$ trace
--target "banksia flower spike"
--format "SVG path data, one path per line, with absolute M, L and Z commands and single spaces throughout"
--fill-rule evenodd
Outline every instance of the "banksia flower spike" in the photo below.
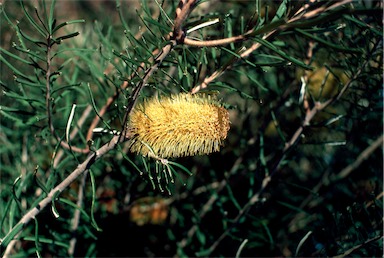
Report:
M 131 142 L 130 150 L 141 154 L 144 156 L 152 156 L 164 159 L 169 158 L 207 154 L 218 151 L 223 144 L 230 126 L 229 117 L 229 113 L 213 96 L 204 94 L 179 94 L 166 97 L 156 97 L 138 105 L 132 112 L 128 126 L 134 136 Z

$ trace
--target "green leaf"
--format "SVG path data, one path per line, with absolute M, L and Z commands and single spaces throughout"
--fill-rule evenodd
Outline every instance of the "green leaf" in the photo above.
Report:
M 210 249 L 206 249 L 195 253 L 196 256 L 199 257 L 209 257 L 212 251 Z
M 168 165 L 169 164 L 173 166 L 175 166 L 181 169 L 189 175 L 191 176 L 194 174 L 188 170 L 190 169 L 188 169 L 182 165 L 178 163 L 170 161 L 168 161 Z
M 23 223 L 19 223 L 14 227 L 13 227 L 11 231 L 7 233 L 5 237 L 4 237 L 0 243 L 0 247 L 1 246 L 4 248 L 8 245 L 10 241 L 14 239 L 14 238 L 22 229 L 24 225 Z
M 47 45 L 47 43 L 38 39 L 33 38 L 24 33 L 23 32 L 18 26 L 18 31 L 22 37 L 23 37 L 27 40 L 34 43 L 40 47 L 41 47 L 41 45 L 46 47 Z
M 296 28 L 295 30 L 303 35 L 320 43 L 326 46 L 343 52 L 350 53 L 362 53 L 363 51 L 362 49 L 354 48 L 348 48 L 342 47 L 339 45 L 334 44 L 316 36 L 301 29 Z
M 48 21 L 49 33 L 51 35 L 53 35 L 54 31 L 54 25 L 56 22 L 55 18 L 54 17 L 54 12 L 55 8 L 56 0 L 52 0 L 49 14 L 47 23 Z
M 67 240 L 67 242 L 61 241 L 56 240 L 58 239 L 49 239 L 45 237 L 39 236 L 39 241 L 40 245 L 42 243 L 46 244 L 53 245 L 67 249 L 69 248 L 69 244 Z M 34 237 L 26 236 L 24 237 L 22 237 L 21 240 L 26 241 L 35 241 L 35 239 Z
M 36 183 L 45 193 L 46 194 L 48 195 L 49 191 L 48 190 L 45 186 L 37 176 L 38 169 L 38 165 L 35 169 L 34 174 L 34 179 Z
M 255 37 L 254 40 L 259 43 L 271 50 L 279 55 L 283 58 L 303 68 L 308 70 L 312 70 L 312 67 L 311 67 L 307 65 L 303 62 L 287 54 L 283 51 L 279 49 L 278 49 L 271 43 L 261 38 L 257 37 Z
M 245 76 L 251 80 L 251 81 L 255 83 L 257 87 L 261 89 L 263 91 L 269 91 L 269 89 L 267 88 L 258 81 L 252 73 L 247 73 L 246 71 L 238 70 L 233 70 L 236 72 Z
M 81 33 L 77 32 L 73 32 L 75 33 L 71 33 L 57 38 L 55 40 L 57 44 L 60 44 L 62 40 L 68 39 L 74 37 L 78 36 Z
M 86 22 L 85 21 L 84 19 L 80 19 L 78 20 L 74 20 L 66 22 L 64 22 L 56 26 L 52 29 L 52 33 L 50 34 L 53 34 L 63 27 L 71 24 L 82 23 Z
M 24 13 L 31 24 L 36 30 L 38 32 L 42 35 L 43 38 L 47 38 L 48 32 L 49 31 L 46 31 L 44 27 L 40 27 L 37 23 L 31 16 L 27 11 L 22 0 L 20 0 L 20 3 Z
M 344 14 L 343 17 L 345 19 L 353 22 L 360 26 L 368 29 L 377 35 L 377 36 L 382 37 L 383 37 L 383 32 L 376 29 L 371 26 L 370 25 L 363 22 L 350 15 L 348 15 Z
M 51 201 L 52 199 L 51 205 L 51 209 L 53 214 L 56 219 L 59 218 L 60 214 L 59 216 L 59 213 L 56 208 L 56 204 L 55 203 L 58 198 L 58 196 L 59 196 L 61 192 L 60 191 L 56 191 L 53 195 Z
M 287 0 L 283 0 L 278 9 L 275 16 L 272 20 L 272 22 L 274 22 L 281 19 L 285 17 L 287 8 L 287 2 L 288 2 Z
M 29 62 L 26 60 L 8 51 L 1 47 L 0 48 L 0 52 L 2 52 L 7 55 L 19 61 L 29 65 L 32 63 L 30 62 Z
M 70 200 L 63 198 L 59 198 L 58 201 L 60 201 L 60 202 L 65 204 L 71 207 L 76 210 L 79 210 L 82 215 L 83 216 L 84 216 L 85 221 L 89 222 L 90 220 L 91 222 L 91 218 L 90 217 L 85 210 L 81 207 L 80 207 L 75 203 Z
M 96 187 L 94 175 L 92 171 L 88 169 L 91 180 L 92 194 L 91 212 L 91 220 L 92 224 L 97 231 L 101 232 L 102 230 L 97 224 L 96 219 L 95 221 L 94 215 L 96 199 Z M 86 173 L 85 171 L 84 173 Z
M 25 78 L 27 78 L 27 76 L 25 75 L 19 70 L 10 63 L 1 55 L 0 56 L 0 61 L 7 65 L 13 72 L 14 73 L 17 75 L 21 76 Z
M 204 246 L 206 242 L 206 238 L 204 233 L 198 228 L 196 231 L 196 236 L 202 246 Z
M 39 226 L 38 228 L 38 220 L 35 218 L 33 218 L 35 223 L 35 235 L 34 239 L 35 247 L 36 248 L 35 251 L 38 258 L 41 258 L 40 249 L 39 237 L 38 230 Z

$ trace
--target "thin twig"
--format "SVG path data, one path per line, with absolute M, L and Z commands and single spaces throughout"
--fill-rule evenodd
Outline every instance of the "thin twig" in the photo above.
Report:
M 227 177 L 219 182 L 217 187 L 215 189 L 215 193 L 217 194 L 213 194 L 203 206 L 200 213 L 199 214 L 199 218 L 201 221 L 210 210 L 212 206 L 216 201 L 219 197 L 219 193 L 223 190 L 228 183 L 229 177 L 233 175 L 238 171 L 238 167 L 240 166 L 243 161 L 243 156 L 240 156 L 234 163 Z M 186 235 L 182 240 L 177 243 L 178 247 L 182 249 L 186 247 L 188 244 L 190 239 L 192 239 L 198 228 L 198 224 L 194 224 L 188 231 Z M 177 253 L 174 257 L 178 257 Z
M 304 209 L 308 205 L 311 207 L 315 206 L 312 201 L 313 197 L 319 192 L 322 187 L 330 185 L 336 183 L 350 175 L 351 173 L 361 165 L 361 163 L 372 155 L 376 149 L 383 146 L 384 135 L 380 135 L 374 142 L 361 152 L 354 162 L 348 165 L 339 173 L 335 175 L 330 176 L 331 172 L 331 169 L 327 169 L 324 173 L 318 184 L 312 188 L 311 194 L 307 196 L 307 198 L 300 203 L 299 209 Z M 298 222 L 296 221 L 300 219 L 301 213 L 299 213 L 289 222 L 289 228 L 291 228 Z M 375 199 L 378 200 L 384 195 L 382 191 Z M 374 201 L 370 201 L 366 205 L 367 208 L 374 203 Z M 316 204 L 318 205 L 322 200 L 318 200 Z
M 17 238 L 21 232 L 22 229 L 44 209 L 47 205 L 51 203 L 53 198 L 58 196 L 62 192 L 75 180 L 82 174 L 86 171 L 99 159 L 107 153 L 116 147 L 119 142 L 119 136 L 114 136 L 111 140 L 96 151 L 91 153 L 86 160 L 81 163 L 75 170 L 58 185 L 50 191 L 46 197 L 38 203 L 35 207 L 28 211 L 13 228 L 19 230 L 14 238 Z M 11 251 L 16 241 L 12 240 L 7 246 L 3 257 L 9 257 Z M 12 230 L 2 239 L 5 239 L 9 237 L 9 235 L 17 233 Z M 1 242 L 0 246 L 3 244 Z
M 351 85 L 359 76 L 369 61 L 368 57 L 365 62 L 361 66 L 351 79 L 347 82 L 339 93 L 334 97 L 328 100 L 323 103 L 319 102 L 315 103 L 314 107 L 307 113 L 304 119 L 302 124 L 296 131 L 291 138 L 286 144 L 279 159 L 273 166 L 271 174 L 263 179 L 261 187 L 258 192 L 254 194 L 240 211 L 233 221 L 233 224 L 224 231 L 219 237 L 208 249 L 209 253 L 211 253 L 216 249 L 219 244 L 230 232 L 233 228 L 238 222 L 249 210 L 253 205 L 259 201 L 262 194 L 265 190 L 272 178 L 279 169 L 279 167 L 284 158 L 286 154 L 297 142 L 305 127 L 309 126 L 311 121 L 315 116 L 318 112 L 323 110 L 327 107 L 340 99 L 345 92 Z M 373 53 L 376 49 L 377 46 L 373 48 Z
M 72 257 L 73 257 L 77 240 L 77 236 L 76 231 L 78 228 L 79 223 L 80 219 L 80 213 L 81 215 L 80 208 L 82 207 L 84 195 L 84 190 L 87 176 L 88 172 L 84 172 L 82 176 L 82 178 L 80 182 L 78 192 L 76 205 L 79 208 L 74 211 L 74 215 L 72 221 L 71 231 L 73 235 L 72 238 L 69 243 L 68 255 Z
M 339 173 L 330 177 L 330 182 L 334 183 L 335 182 L 343 179 L 349 176 L 351 173 L 353 171 L 360 166 L 362 162 L 366 160 L 376 149 L 383 146 L 383 142 L 384 136 L 382 135 L 381 135 L 357 157 L 355 161 L 346 167 Z
M 195 4 L 196 0 L 181 0 L 177 9 L 176 10 L 176 14 L 173 31 L 171 38 L 175 39 L 178 42 L 182 42 L 185 36 L 182 26 L 185 21 L 188 17 L 192 10 Z
M 381 239 L 384 237 L 380 235 L 378 236 L 377 236 L 367 240 L 363 243 L 353 247 L 348 250 L 342 254 L 333 257 L 336 258 L 341 258 L 345 257 L 349 255 L 353 252 L 371 243 Z
M 86 107 L 81 116 L 78 120 L 76 126 L 72 131 L 69 138 L 70 140 L 74 138 L 82 127 L 86 120 L 92 110 L 92 106 L 90 105 Z M 62 149 L 60 149 L 54 157 L 53 166 L 53 168 L 56 168 L 61 160 L 64 154 L 64 150 Z M 89 151 L 88 147 L 87 149 L 83 149 Z M 72 150 L 74 150 L 73 148 L 72 146 Z
M 122 133 L 121 134 L 124 138 L 127 134 L 129 137 L 128 129 L 129 129 L 126 125 L 131 112 L 138 99 L 139 95 L 143 88 L 147 85 L 147 81 L 158 68 L 159 66 L 162 62 L 168 55 L 176 44 L 176 42 L 172 40 L 169 44 L 165 45 L 161 50 L 157 57 L 156 57 L 152 66 L 145 71 L 145 74 L 143 78 L 137 86 L 132 93 L 132 96 L 130 97 L 131 101 L 128 103 L 127 110 L 124 120 Z
M 352 2 L 352 0 L 343 0 L 345 1 L 335 3 L 330 6 L 326 7 L 320 7 L 314 10 L 306 12 L 310 6 L 306 5 L 297 12 L 285 23 L 278 26 L 272 30 L 262 37 L 263 40 L 267 40 L 274 36 L 278 31 L 283 31 L 292 28 L 296 27 L 296 22 L 311 19 L 318 16 L 324 12 L 332 10 L 342 5 Z M 240 54 L 241 59 L 235 59 L 232 65 L 227 66 L 220 69 L 220 72 L 215 71 L 213 74 L 205 78 L 202 83 L 194 87 L 191 91 L 192 95 L 203 89 L 208 87 L 209 84 L 223 74 L 225 70 L 231 69 L 233 64 L 239 61 L 247 57 L 262 46 L 260 43 L 256 42 L 245 51 Z M 244 35 L 240 35 L 240 36 L 229 38 L 231 40 L 223 39 L 211 41 L 193 41 L 187 38 L 183 41 L 189 43 L 193 46 L 204 46 L 205 42 L 209 46 L 213 45 L 216 43 L 230 43 L 234 42 L 248 39 L 249 37 Z M 340 16 L 335 15 L 334 20 Z M 324 21 L 329 22 L 329 19 Z
M 48 121 L 48 126 L 50 131 L 52 135 L 56 137 L 56 133 L 53 125 L 52 118 L 51 94 L 51 87 L 50 83 L 51 75 L 51 51 L 52 43 L 51 45 L 52 36 L 48 35 L 47 41 L 46 60 L 46 110 Z

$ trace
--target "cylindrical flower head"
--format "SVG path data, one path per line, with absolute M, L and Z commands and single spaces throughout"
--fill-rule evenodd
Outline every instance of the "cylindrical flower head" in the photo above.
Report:
M 131 142 L 130 150 L 141 154 L 147 157 L 150 153 L 162 158 L 170 158 L 208 154 L 219 150 L 223 143 L 229 129 L 229 113 L 215 98 L 210 95 L 200 94 L 180 94 L 167 97 L 156 97 L 136 106 L 131 115 L 128 125 L 129 129 L 134 136 Z

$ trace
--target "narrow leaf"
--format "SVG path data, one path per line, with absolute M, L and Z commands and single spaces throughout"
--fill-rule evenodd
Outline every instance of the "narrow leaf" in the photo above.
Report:
M 285 59 L 303 68 L 308 70 L 312 70 L 312 68 L 301 61 L 287 54 L 281 50 L 276 48 L 273 44 L 261 38 L 257 37 L 256 37 L 253 39 L 269 49 L 273 51 Z
M 20 1 L 20 3 L 24 13 L 31 24 L 37 31 L 38 32 L 44 37 L 42 38 L 47 38 L 47 34 L 48 32 L 43 29 L 45 28 L 40 27 L 37 23 L 31 16 L 27 11 L 24 5 L 23 1 Z
M 70 143 L 70 139 L 69 135 L 71 124 L 73 120 L 74 114 L 75 114 L 76 104 L 73 104 L 72 107 L 69 117 L 67 121 L 66 130 L 66 140 L 68 144 Z
M 94 213 L 96 200 L 96 188 L 95 179 L 92 171 L 90 169 L 89 171 L 90 176 L 91 180 L 92 194 L 91 213 L 91 218 L 92 224 L 97 231 L 102 231 L 102 229 L 98 226 L 94 217 Z

